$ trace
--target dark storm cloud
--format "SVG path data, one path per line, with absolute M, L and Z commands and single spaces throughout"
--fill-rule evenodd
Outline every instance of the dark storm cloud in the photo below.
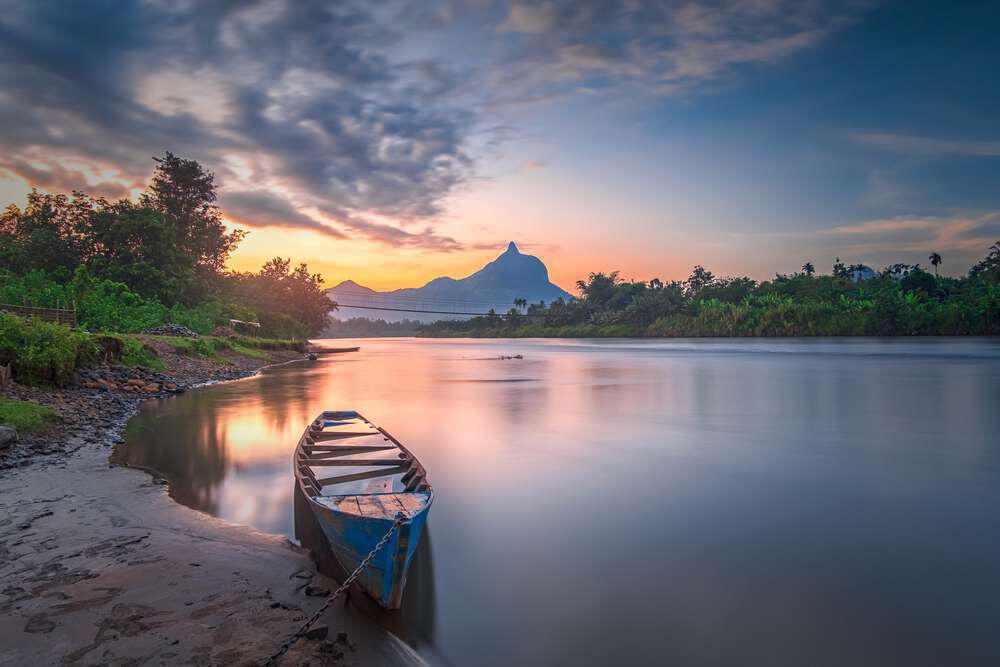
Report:
M 299 203 L 345 211 L 359 235 L 388 243 L 453 249 L 457 242 L 428 231 L 411 233 L 361 219 L 372 214 L 404 221 L 436 216 L 443 198 L 471 172 L 472 164 L 463 144 L 473 118 L 442 103 L 417 105 L 410 102 L 424 81 L 428 86 L 425 101 L 449 86 L 444 70 L 434 65 L 391 65 L 376 49 L 393 41 L 394 32 L 365 12 L 346 3 L 192 3 L 140 2 L 71 5 L 63 3 L 9 3 L 0 18 L 0 113 L 3 168 L 44 186 L 78 185 L 61 165 L 84 160 L 96 171 L 115 171 L 121 180 L 143 182 L 153 167 L 150 157 L 167 150 L 199 159 L 215 170 L 224 189 L 239 189 L 247 168 L 264 181 L 244 185 L 280 184 L 299 190 Z M 303 226 L 336 236 L 337 232 L 260 191 L 223 197 L 234 209 L 232 217 L 249 224 Z
M 251 191 L 249 192 L 228 192 L 223 195 L 220 202 L 227 218 L 251 227 L 293 227 L 307 229 L 329 236 L 341 239 L 347 237 L 342 232 L 330 226 L 321 223 L 299 212 L 286 200 L 266 191 Z
M 581 3 L 570 0 L 527 2 L 516 0 L 508 4 L 494 30 L 516 36 L 517 50 L 491 70 L 497 103 L 534 102 L 570 92 L 598 93 L 629 87 L 632 96 L 670 96 L 683 94 L 751 66 L 773 63 L 811 46 L 850 22 L 873 2 L 864 1 L 833 3 L 805 0 L 710 0 L 703 2 L 642 0 L 626 3 L 610 0 Z
M 301 213 L 273 192 L 287 192 L 298 207 L 323 211 L 341 228 L 382 243 L 453 251 L 462 244 L 426 225 L 442 210 L 444 200 L 474 174 L 473 143 L 490 152 L 507 127 L 497 112 L 514 104 L 631 85 L 652 96 L 673 95 L 749 64 L 771 62 L 813 44 L 846 19 L 847 11 L 829 11 L 823 3 L 782 0 L 726 1 L 703 4 L 660 2 L 489 2 L 385 3 L 261 0 L 253 2 L 179 2 L 159 0 L 124 2 L 0 2 L 0 168 L 47 187 L 79 186 L 84 171 L 67 165 L 85 164 L 109 183 L 95 188 L 110 195 L 149 178 L 152 157 L 166 150 L 201 161 L 215 171 L 235 217 L 250 225 L 301 226 L 335 237 L 336 230 Z

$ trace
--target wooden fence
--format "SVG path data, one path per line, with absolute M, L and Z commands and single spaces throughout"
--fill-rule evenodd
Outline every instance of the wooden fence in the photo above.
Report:
M 47 308 L 27 306 L 21 306 L 9 304 L 0 304 L 0 311 L 5 311 L 9 313 L 23 317 L 33 317 L 66 325 L 71 327 L 75 327 L 77 323 L 76 310 L 53 308 Z

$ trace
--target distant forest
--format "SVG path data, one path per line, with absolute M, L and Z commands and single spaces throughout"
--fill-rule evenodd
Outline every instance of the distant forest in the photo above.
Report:
M 421 326 L 419 335 L 439 337 L 574 337 L 622 336 L 701 337 L 706 336 L 827 336 L 1000 335 L 1000 241 L 961 278 L 939 277 L 937 271 L 944 258 L 936 252 L 927 256 L 933 273 L 918 265 L 894 264 L 877 273 L 864 265 L 846 265 L 837 258 L 829 275 L 818 275 L 813 264 L 807 261 L 800 272 L 761 282 L 745 277 L 719 277 L 697 265 L 686 280 L 665 283 L 655 278 L 646 282 L 621 280 L 617 273 L 591 273 L 587 280 L 578 281 L 579 300 L 529 304 L 519 298 L 507 313 L 493 313 L 463 321 L 441 321 Z
M 421 324 L 419 321 L 406 319 L 396 322 L 388 322 L 383 319 L 373 319 L 362 317 L 357 317 L 344 320 L 332 319 L 320 335 L 326 338 L 390 337 L 407 336 L 415 336 Z
M 25 209 L 10 205 L 0 216 L 0 304 L 76 308 L 79 324 L 91 331 L 132 333 L 169 322 L 181 324 L 205 334 L 233 319 L 260 323 L 260 336 L 301 339 L 322 331 L 332 306 L 322 290 L 322 277 L 309 271 L 305 263 L 292 267 L 290 260 L 275 257 L 256 272 L 226 271 L 225 262 L 246 234 L 239 230 L 227 233 L 216 199 L 214 176 L 195 161 L 183 159 L 167 152 L 157 163 L 151 183 L 137 202 L 126 199 L 112 202 L 75 191 L 72 197 L 30 192 Z

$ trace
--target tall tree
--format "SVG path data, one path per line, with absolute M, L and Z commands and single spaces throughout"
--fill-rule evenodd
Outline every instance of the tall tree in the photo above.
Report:
M 971 268 L 968 276 L 991 283 L 1000 283 L 1000 241 L 996 241 L 989 249 L 987 256 Z
M 815 272 L 815 266 L 810 262 L 806 262 L 802 267 L 802 271 L 808 276 L 812 276 Z
M 938 267 L 942 262 L 942 256 L 936 252 L 932 252 L 928 258 L 933 267 L 934 267 L 935 277 L 938 277 Z
M 173 230 L 178 249 L 191 257 L 204 284 L 217 277 L 223 271 L 227 258 L 246 234 L 243 230 L 226 231 L 220 210 L 216 203 L 217 198 L 214 174 L 205 170 L 197 161 L 180 158 L 167 151 L 162 158 L 154 158 L 157 164 L 151 183 L 141 199 L 141 205 L 160 211 Z M 196 299 L 199 294 L 186 294 L 181 297 L 186 300 Z

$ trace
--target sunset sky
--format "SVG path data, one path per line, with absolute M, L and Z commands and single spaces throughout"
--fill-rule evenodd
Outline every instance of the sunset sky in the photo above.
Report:
M 378 289 L 419 285 L 438 275 L 465 276 L 503 250 L 509 240 L 546 261 L 555 282 L 567 288 L 591 270 L 620 270 L 626 278 L 683 278 L 697 262 L 720 274 L 760 277 L 797 270 L 807 259 L 826 272 L 837 255 L 849 263 L 924 262 L 932 250 L 944 255 L 943 273 L 963 273 L 1000 235 L 1000 9 L 994 1 L 945 3 L 748 0 L 737 2 L 360 2 L 0 2 L 0 203 L 22 205 L 31 186 L 54 193 L 79 189 L 109 197 L 136 196 L 152 173 L 152 157 L 166 151 L 197 159 L 216 173 L 226 219 L 252 232 L 229 264 L 252 269 L 276 254 L 307 262 L 331 284 L 349 278 Z

